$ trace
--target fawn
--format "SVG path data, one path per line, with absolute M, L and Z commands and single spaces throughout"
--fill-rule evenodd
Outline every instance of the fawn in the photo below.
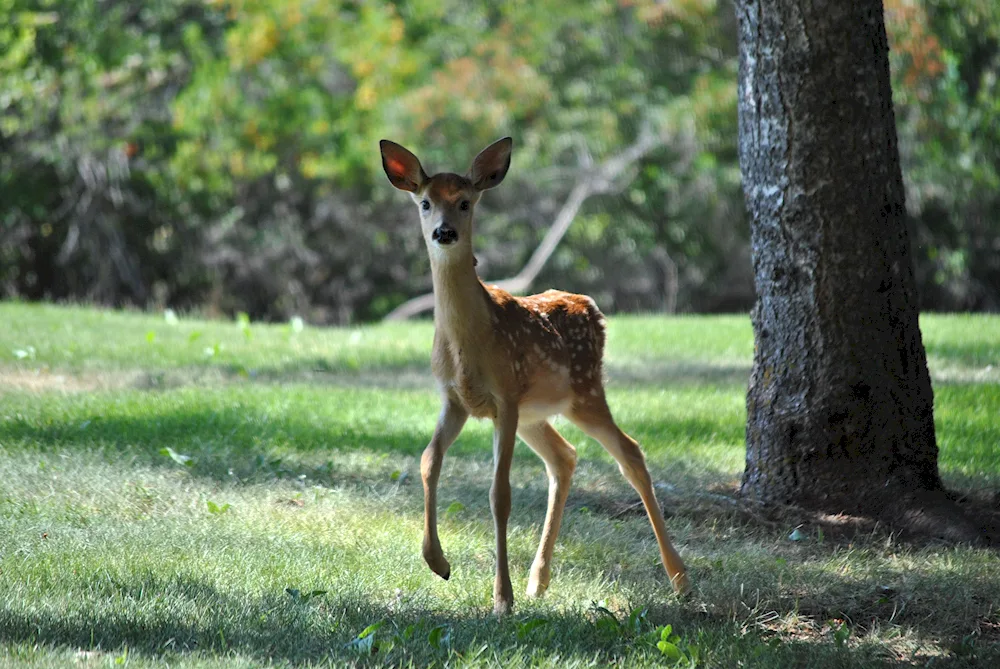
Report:
M 457 437 L 469 416 L 493 420 L 494 479 L 489 493 L 496 535 L 495 611 L 499 616 L 512 610 L 513 602 L 506 541 L 511 496 L 509 477 L 516 434 L 544 461 L 549 482 L 548 505 L 539 547 L 530 571 L 527 594 L 540 597 L 549 585 L 552 555 L 577 458 L 575 449 L 546 421 L 551 415 L 562 414 L 603 445 L 619 464 L 620 471 L 639 493 L 651 523 L 669 579 L 678 593 L 685 594 L 690 588 L 682 560 L 670 542 L 642 451 L 636 441 L 618 428 L 606 403 L 602 374 L 605 320 L 591 297 L 552 290 L 529 297 L 515 297 L 500 288 L 483 284 L 476 273 L 472 242 L 472 215 L 483 191 L 500 185 L 510 166 L 512 140 L 508 137 L 491 144 L 476 157 L 467 176 L 441 172 L 428 178 L 415 154 L 387 139 L 380 142 L 383 167 L 393 187 L 409 192 L 419 211 L 423 235 L 430 258 L 435 302 L 432 368 L 439 385 L 443 407 L 433 435 L 421 458 L 421 473 L 425 496 L 424 559 L 433 571 L 448 580 L 451 568 L 443 553 L 437 533 L 436 492 L 443 456 Z

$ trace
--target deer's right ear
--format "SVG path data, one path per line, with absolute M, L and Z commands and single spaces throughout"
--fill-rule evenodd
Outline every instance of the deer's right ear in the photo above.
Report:
M 382 139 L 380 145 L 383 167 L 390 182 L 398 189 L 410 192 L 417 192 L 428 178 L 416 156 L 404 147 L 388 140 Z

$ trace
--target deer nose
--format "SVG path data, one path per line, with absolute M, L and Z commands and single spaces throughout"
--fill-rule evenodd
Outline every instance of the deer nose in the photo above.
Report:
M 446 224 L 442 224 L 442 225 L 434 229 L 432 233 L 432 240 L 443 245 L 448 245 L 457 241 L 458 237 L 457 230 Z

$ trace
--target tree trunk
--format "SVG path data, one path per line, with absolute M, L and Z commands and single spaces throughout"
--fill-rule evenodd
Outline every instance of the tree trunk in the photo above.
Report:
M 741 491 L 750 500 L 879 517 L 893 524 L 960 539 L 971 539 L 977 532 L 944 494 L 938 471 L 931 385 L 920 330 L 891 93 L 887 40 L 881 0 L 815 3 L 798 0 L 737 0 L 740 52 L 739 83 L 739 148 L 746 203 L 751 216 L 751 241 L 757 300 L 752 316 L 756 349 L 747 400 L 747 456 Z

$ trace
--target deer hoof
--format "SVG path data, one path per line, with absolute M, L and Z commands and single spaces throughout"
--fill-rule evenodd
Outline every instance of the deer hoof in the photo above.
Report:
M 672 578 L 672 584 L 674 588 L 675 592 L 679 599 L 684 600 L 690 599 L 694 593 L 686 574 L 681 574 Z
M 496 600 L 494 606 L 494 612 L 497 617 L 503 617 L 512 613 L 513 609 L 513 601 L 500 600 Z
M 527 588 L 526 593 L 530 598 L 539 598 L 543 596 L 547 589 L 547 584 L 543 583 L 540 579 L 530 578 Z

